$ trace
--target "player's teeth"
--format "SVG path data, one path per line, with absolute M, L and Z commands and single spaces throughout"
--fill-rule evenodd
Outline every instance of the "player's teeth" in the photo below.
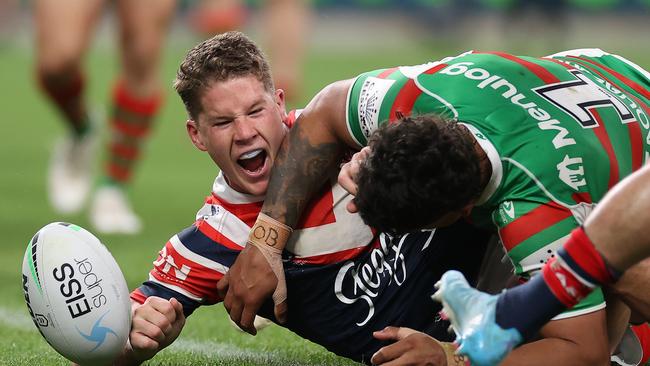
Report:
M 240 159 L 249 159 L 254 157 L 260 154 L 264 150 L 260 149 L 258 149 L 246 153 L 240 156 Z

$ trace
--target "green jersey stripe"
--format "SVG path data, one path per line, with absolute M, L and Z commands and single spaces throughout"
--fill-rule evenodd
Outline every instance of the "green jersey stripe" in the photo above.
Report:
M 500 235 L 504 246 L 508 252 L 514 248 L 519 244 L 539 232 L 546 229 L 567 218 L 572 216 L 572 212 L 565 207 L 559 205 L 552 201 L 543 204 L 521 216 L 504 227 L 500 229 Z
M 501 52 L 476 52 L 479 53 L 493 54 L 517 63 L 523 66 L 527 69 L 534 74 L 546 84 L 556 83 L 560 81 L 557 76 L 556 76 L 544 67 L 536 63 L 529 61 L 522 58 Z
M 572 58 L 578 59 L 589 63 L 597 67 L 601 68 L 614 76 L 621 81 L 626 85 L 638 93 L 646 99 L 650 99 L 650 92 L 634 81 L 628 78 L 624 75 L 604 65 L 584 57 L 573 56 Z

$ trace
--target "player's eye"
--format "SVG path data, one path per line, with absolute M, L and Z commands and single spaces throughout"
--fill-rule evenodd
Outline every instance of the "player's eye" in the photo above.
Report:
M 256 108 L 249 112 L 250 117 L 251 116 L 257 116 L 261 114 L 263 110 L 263 108 Z
M 231 121 L 233 120 L 215 120 L 212 125 L 216 127 L 224 127 L 233 122 Z

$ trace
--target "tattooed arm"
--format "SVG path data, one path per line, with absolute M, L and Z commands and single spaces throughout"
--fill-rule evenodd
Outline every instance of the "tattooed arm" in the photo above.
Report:
M 291 227 L 295 226 L 306 204 L 314 193 L 333 172 L 337 170 L 343 153 L 351 147 L 357 148 L 348 131 L 346 124 L 346 107 L 347 91 L 354 80 L 346 80 L 331 84 L 316 95 L 302 113 L 281 146 L 270 180 L 262 212 Z
M 247 246 L 242 250 L 234 264 L 218 284 L 218 291 L 224 299 L 224 306 L 230 314 L 231 319 L 242 329 L 252 334 L 257 334 L 253 324 L 254 318 L 264 301 L 272 296 L 275 306 L 275 317 L 281 323 L 285 322 L 288 313 L 286 287 L 281 257 L 289 232 L 284 226 L 294 227 L 310 198 L 337 167 L 343 153 L 355 144 L 346 127 L 346 111 L 347 91 L 353 80 L 347 80 L 334 83 L 325 88 L 309 103 L 284 141 L 276 158 L 267 191 L 266 200 L 261 212 L 271 218 L 259 217 L 252 229 Z

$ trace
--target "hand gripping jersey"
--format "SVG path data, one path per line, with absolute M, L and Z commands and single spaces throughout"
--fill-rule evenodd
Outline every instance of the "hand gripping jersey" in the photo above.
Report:
M 543 58 L 522 57 L 496 52 L 468 52 L 459 56 L 417 66 L 399 67 L 369 72 L 358 76 L 349 91 L 347 106 L 347 124 L 350 133 L 360 146 L 364 146 L 371 133 L 381 125 L 405 115 L 436 113 L 450 117 L 466 125 L 488 155 L 492 166 L 492 176 L 473 213 L 474 220 L 479 224 L 496 226 L 502 242 L 515 266 L 517 274 L 525 278 L 539 269 L 565 241 L 571 230 L 582 223 L 594 206 L 613 185 L 638 168 L 647 160 L 650 143 L 648 132 L 650 128 L 650 74 L 632 62 L 596 49 L 585 49 L 566 52 Z M 595 292 L 563 317 L 593 311 L 603 306 L 602 292 Z
M 325 186 L 318 197 L 308 206 L 284 253 L 284 265 L 288 290 L 289 319 L 286 326 L 296 333 L 342 356 L 368 363 L 371 356 L 386 343 L 372 338 L 372 332 L 390 325 L 410 327 L 424 331 L 442 340 L 451 340 L 445 324 L 436 321 L 439 305 L 431 300 L 434 284 L 447 269 L 459 268 L 474 277 L 489 235 L 463 224 L 443 230 L 421 232 L 395 238 L 376 234 L 362 222 L 358 215 L 349 214 L 345 208 L 352 196 L 335 184 Z M 215 180 L 211 194 L 197 214 L 195 223 L 169 240 L 160 252 L 147 281 L 130 295 L 132 299 L 141 303 L 149 296 L 179 299 L 187 316 L 198 307 L 221 302 L 216 290 L 217 282 L 234 262 L 238 254 L 246 244 L 250 227 L 254 224 L 263 202 L 263 198 L 235 192 L 220 174 Z M 259 314 L 273 320 L 273 303 L 267 302 Z

